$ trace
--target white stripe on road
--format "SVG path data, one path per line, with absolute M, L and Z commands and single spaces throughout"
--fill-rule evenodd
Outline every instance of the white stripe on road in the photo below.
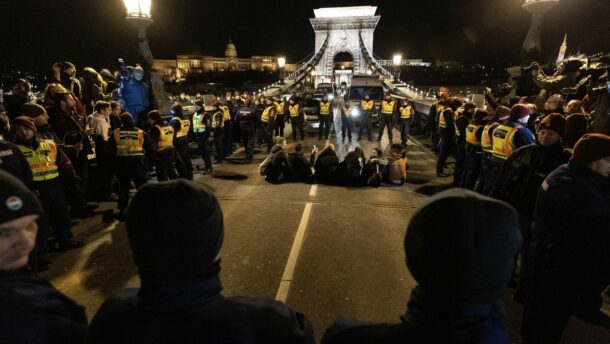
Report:
M 310 197 L 314 197 L 316 195 L 318 187 L 315 183 L 311 188 L 309 194 Z
M 284 272 L 275 299 L 279 301 L 286 302 L 294 276 L 296 266 L 304 240 L 305 234 L 310 216 L 313 203 L 309 202 L 305 204 L 304 211 L 298 228 Z M 314 186 L 317 190 L 317 185 L 313 185 L 309 195 L 315 194 Z

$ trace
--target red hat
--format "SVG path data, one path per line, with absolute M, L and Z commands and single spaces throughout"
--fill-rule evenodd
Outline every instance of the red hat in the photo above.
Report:
M 511 111 L 508 107 L 504 106 L 498 106 L 495 113 L 497 118 L 501 119 L 509 116 Z
M 563 137 L 565 135 L 566 125 L 566 119 L 561 114 L 557 113 L 553 113 L 543 118 L 537 128 L 537 132 L 544 129 L 553 130 L 558 134 Z
M 517 121 L 531 114 L 531 109 L 525 104 L 517 104 L 513 105 L 510 111 L 510 115 L 509 119 L 512 123 L 513 122 Z
M 569 115 L 566 119 L 566 131 L 565 136 L 567 140 L 571 140 L 571 142 L 574 142 L 581 138 L 583 135 L 587 133 L 588 127 L 588 121 L 587 117 L 583 114 L 576 113 L 576 114 Z
M 14 119 L 13 123 L 13 127 L 23 126 L 37 133 L 37 129 L 33 119 L 29 117 L 25 116 L 19 116 Z
M 573 151 L 572 161 L 582 165 L 584 165 L 610 156 L 610 136 L 596 133 L 597 134 L 585 134 L 576 144 Z

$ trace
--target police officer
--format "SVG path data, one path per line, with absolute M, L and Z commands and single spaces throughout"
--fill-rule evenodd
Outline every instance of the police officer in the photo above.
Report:
M 408 146 L 407 145 L 408 138 L 410 126 L 410 120 L 413 113 L 413 109 L 412 105 L 409 101 L 405 99 L 401 103 L 399 110 L 400 116 L 400 124 L 401 142 L 404 147 Z
M 439 143 L 437 160 L 436 173 L 438 177 L 447 177 L 448 175 L 444 173 L 445 163 L 450 153 L 453 149 L 454 143 L 455 126 L 454 125 L 455 113 L 462 105 L 462 101 L 457 98 L 452 98 L 450 102 L 450 107 L 444 108 L 442 113 L 440 114 L 438 130 L 439 136 Z
M 486 121 L 486 119 L 491 115 L 486 111 L 482 109 L 477 109 L 474 114 L 472 119 L 466 129 L 465 136 L 465 154 L 466 152 L 464 170 L 462 174 L 462 179 L 460 183 L 460 187 L 473 190 L 481 168 L 482 150 L 481 139 Z
M 346 103 L 345 96 L 342 96 L 338 99 L 337 103 L 340 109 L 341 113 L 341 128 L 342 142 L 344 142 L 347 134 L 350 143 L 352 139 L 352 117 L 351 119 L 352 114 L 349 110 Z
M 463 108 L 462 108 L 457 111 L 457 115 L 454 121 L 455 135 L 455 157 L 456 161 L 455 165 L 453 186 L 459 186 L 461 182 L 462 176 L 465 170 L 464 169 L 466 158 L 466 130 L 477 106 L 473 103 L 466 103 Z
M 291 124 L 293 140 L 296 141 L 297 139 L 297 129 L 303 141 L 305 134 L 304 136 L 303 118 L 302 109 L 300 105 L 294 96 L 290 98 L 288 107 L 289 119 Z
M 191 124 L 190 119 L 185 119 L 182 106 L 178 104 L 174 104 L 171 109 L 173 117 L 169 124 L 174 128 L 174 145 L 176 153 L 176 168 L 179 176 L 186 179 L 193 180 L 193 169 L 189 149 L 189 135 Z
M 372 142 L 372 118 L 374 106 L 374 102 L 370 98 L 368 92 L 364 97 L 360 104 L 361 115 L 360 126 L 358 136 L 358 140 L 361 140 L 363 130 L 366 129 L 368 140 Z
M 254 148 L 256 129 L 258 125 L 256 116 L 255 115 L 256 109 L 253 107 L 250 99 L 245 99 L 244 106 L 238 109 L 235 118 L 236 122 L 238 122 L 240 126 L 241 136 L 245 151 L 245 160 L 248 164 L 252 161 L 254 153 Z M 295 136 L 294 131 L 293 134 Z
M 328 96 L 324 95 L 323 99 L 319 104 L 319 122 L 320 120 L 319 129 L 319 136 L 320 141 L 322 138 L 323 133 L 326 140 L 329 138 L 331 124 L 332 122 L 333 107 L 331 102 L 328 100 Z
M 272 135 L 274 128 L 277 109 L 270 97 L 265 100 L 265 107 L 261 115 L 261 127 L 260 131 L 262 141 L 266 143 L 267 147 L 267 151 L 268 153 L 273 145 Z
M 396 101 L 392 99 L 391 94 L 387 93 L 384 99 L 381 104 L 379 119 L 380 123 L 379 129 L 379 133 L 377 141 L 381 141 L 383 134 L 384 128 L 387 127 L 388 136 L 391 145 L 393 137 L 392 129 L 393 131 L 393 118 L 394 112 L 396 108 Z
M 3 170 L 11 174 L 22 181 L 26 185 L 31 185 L 32 181 L 32 172 L 28 163 L 28 162 L 17 146 L 7 141 L 0 137 L 0 170 Z
M 490 178 L 490 183 L 495 183 L 497 174 L 504 163 L 515 150 L 521 147 L 534 143 L 535 139 L 533 133 L 526 127 L 532 110 L 526 104 L 515 104 L 511 109 L 509 118 L 507 122 L 498 126 L 493 132 L 492 136 L 493 156 L 491 160 L 491 170 L 489 170 L 488 178 Z
M 223 110 L 221 109 L 219 104 L 215 104 L 215 111 L 211 118 L 211 124 L 213 131 L 215 150 L 216 148 L 216 163 L 222 163 L 223 159 L 225 159 L 224 146 L 224 124 L 225 114 Z
M 276 119 L 275 131 L 274 129 L 273 137 L 279 136 L 282 137 L 284 136 L 284 130 L 285 124 L 288 120 L 288 116 L 285 114 L 288 108 L 284 99 L 280 97 L 280 99 L 273 103 L 275 104 L 277 110 Z
M 475 185 L 474 191 L 486 195 L 491 194 L 495 182 L 496 170 L 494 170 L 493 159 L 493 132 L 498 126 L 506 121 L 510 114 L 510 108 L 503 106 L 498 106 L 494 115 L 487 118 L 486 123 L 481 134 L 481 147 L 482 151 L 481 162 L 481 169 Z
M 55 242 L 55 250 L 64 251 L 84 246 L 83 241 L 74 239 L 71 230 L 71 223 L 69 207 L 64 188 L 64 182 L 74 183 L 77 178 L 68 157 L 50 140 L 38 140 L 35 135 L 36 127 L 32 119 L 24 116 L 16 117 L 13 123 L 13 128 L 15 136 L 15 143 L 28 161 L 33 175 L 32 189 L 38 192 L 48 222 L 53 229 Z
M 203 101 L 199 100 L 195 102 L 196 112 L 193 114 L 192 121 L 193 134 L 198 145 L 198 151 L 204 163 L 203 174 L 210 174 L 213 169 L 209 144 L 211 111 L 214 111 L 215 107 L 204 106 Z M 223 112 L 223 120 L 224 118 L 224 110 Z M 225 142 L 227 141 L 223 141 L 223 147 Z M 224 127 L 224 120 L 223 125 Z
M 132 116 L 128 113 L 123 113 L 120 117 L 121 123 L 121 127 L 113 131 L 109 141 L 110 146 L 115 158 L 117 169 L 117 175 L 119 183 L 118 213 L 116 215 L 117 219 L 123 220 L 124 216 L 124 212 L 128 204 L 131 185 L 132 181 L 138 189 L 147 182 L 144 158 L 145 154 L 150 147 L 150 143 L 148 137 L 143 131 L 136 127 Z
M 175 161 L 175 151 L 173 143 L 174 135 L 174 128 L 163 121 L 160 113 L 158 110 L 149 111 L 147 118 L 148 124 L 152 126 L 149 131 L 149 135 L 151 140 L 151 152 L 153 156 L 155 164 L 157 179 L 159 181 L 165 181 L 171 179 L 175 179 L 178 177 L 175 169 L 174 159 Z

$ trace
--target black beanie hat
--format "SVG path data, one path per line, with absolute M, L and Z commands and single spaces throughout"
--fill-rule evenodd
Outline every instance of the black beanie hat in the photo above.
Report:
M 145 184 L 134 196 L 127 210 L 126 223 L 129 241 L 132 248 L 134 260 L 139 269 L 142 286 L 153 286 L 172 285 L 194 279 L 211 277 L 219 273 L 217 261 L 224 235 L 222 210 L 215 196 L 203 185 L 188 180 L 176 180 L 154 184 Z
M 405 242 L 406 263 L 411 273 L 420 286 L 426 290 L 451 296 L 457 301 L 474 304 L 491 303 L 501 298 L 513 272 L 514 258 L 522 243 L 516 211 L 509 204 L 466 190 L 456 188 L 437 194 L 418 210 L 411 220 L 407 230 Z
M 0 169 L 0 223 L 5 223 L 25 216 L 37 214 L 40 215 L 43 213 L 42 207 L 36 195 L 25 186 L 22 182 L 12 175 Z
M 121 125 L 126 128 L 131 128 L 135 127 L 135 124 L 132 116 L 131 113 L 127 112 L 123 112 L 120 117 Z
M 32 103 L 24 103 L 21 109 L 21 113 L 24 117 L 25 116 L 32 118 L 35 118 L 41 115 L 46 112 L 45 108 L 38 104 Z

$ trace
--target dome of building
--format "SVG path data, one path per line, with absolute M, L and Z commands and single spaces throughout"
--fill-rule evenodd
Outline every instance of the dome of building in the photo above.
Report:
M 235 45 L 233 44 L 231 40 L 229 40 L 229 42 L 226 47 L 225 52 L 225 57 L 228 58 L 237 58 L 237 53 Z

